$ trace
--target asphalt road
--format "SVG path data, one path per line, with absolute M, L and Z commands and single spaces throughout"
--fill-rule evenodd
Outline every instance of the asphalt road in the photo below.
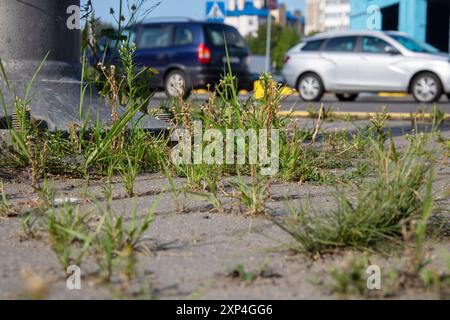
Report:
M 382 110 L 383 106 L 387 107 L 389 112 L 398 113 L 414 113 L 423 111 L 427 112 L 431 110 L 432 106 L 431 104 L 426 105 L 420 103 L 416 103 L 412 97 L 392 98 L 381 97 L 374 95 L 367 95 L 361 96 L 354 102 L 340 102 L 331 94 L 325 96 L 322 102 L 326 108 L 336 112 L 376 112 Z M 307 111 L 311 107 L 318 109 L 321 103 L 315 103 L 309 104 L 302 101 L 295 95 L 294 95 L 287 98 L 283 103 L 283 110 Z M 450 113 L 450 102 L 444 94 L 437 105 L 442 112 Z M 153 107 L 164 105 L 166 98 L 164 94 L 158 93 L 154 98 L 150 105 Z M 206 95 L 199 95 L 197 94 L 190 97 L 196 104 L 206 100 Z

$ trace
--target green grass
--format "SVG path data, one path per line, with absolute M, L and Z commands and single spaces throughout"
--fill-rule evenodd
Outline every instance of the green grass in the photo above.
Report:
M 6 84 L 9 94 L 13 101 L 8 102 L 13 104 L 13 114 L 9 115 L 6 101 L 3 93 L 0 89 L 0 98 L 5 114 L 7 127 L 10 131 L 11 139 L 8 150 L 11 156 L 17 164 L 17 166 L 28 166 L 33 159 L 34 154 L 30 154 L 30 139 L 36 135 L 37 128 L 27 116 L 30 112 L 31 94 L 32 87 L 40 71 L 48 58 L 49 52 L 48 52 L 26 85 L 24 96 L 20 97 L 16 94 L 11 86 L 4 68 L 3 62 L 0 58 L 0 66 L 1 76 Z M 10 122 L 10 117 L 16 119 L 15 126 Z
M 60 132 L 51 133 L 40 129 L 28 118 L 27 114 L 30 110 L 30 93 L 33 83 L 46 60 L 45 57 L 28 83 L 24 97 L 15 96 L 11 89 L 10 95 L 16 98 L 12 101 L 15 116 L 18 124 L 14 127 L 7 116 L 7 124 L 11 137 L 11 143 L 7 145 L 2 145 L 2 158 L 5 166 L 19 169 L 30 167 L 30 183 L 37 192 L 41 189 L 42 180 L 49 175 L 63 175 L 75 178 L 93 176 L 103 176 L 108 170 L 108 166 L 113 165 L 112 173 L 123 175 L 129 196 L 134 194 L 134 181 L 137 174 L 144 172 L 154 172 L 160 169 L 157 155 L 165 150 L 168 141 L 165 137 L 153 135 L 143 130 L 139 123 L 143 116 L 136 120 L 137 113 L 143 110 L 148 103 L 151 95 L 143 97 L 135 84 L 143 70 L 138 71 L 136 66 L 133 62 L 134 58 L 135 48 L 122 46 L 120 50 L 121 67 L 124 71 L 124 80 L 116 84 L 111 77 L 111 81 L 117 86 L 109 85 L 110 91 L 106 93 L 113 109 L 112 126 L 107 128 L 98 120 L 89 128 L 88 123 L 89 110 L 85 119 L 82 118 L 84 98 L 80 100 L 79 123 L 70 125 L 67 134 Z M 117 100 L 117 90 L 122 90 L 122 86 L 127 86 L 127 98 L 125 102 Z M 80 88 L 83 98 L 89 87 L 88 83 Z M 8 103 L 1 93 L 1 101 L 6 112 Z M 124 111 L 121 116 L 117 114 L 119 106 L 123 102 Z M 7 76 L 0 61 L 3 79 L 8 83 Z M 83 63 L 83 71 L 90 68 Z
M 288 120 L 279 116 L 278 112 L 281 106 L 281 87 L 276 84 L 270 75 L 261 75 L 261 81 L 265 96 L 260 99 L 251 98 L 246 101 L 242 101 L 238 98 L 236 79 L 232 72 L 230 64 L 216 91 L 210 94 L 208 101 L 200 109 L 192 108 L 192 104 L 179 99 L 174 101 L 175 105 L 171 108 L 174 114 L 174 120 L 177 126 L 181 126 L 193 136 L 193 122 L 197 120 L 202 121 L 202 129 L 214 128 L 225 134 L 228 129 L 246 131 L 251 129 L 257 132 L 261 129 L 283 129 Z M 166 174 L 173 182 L 173 175 L 186 178 L 186 192 L 193 193 L 207 200 L 218 211 L 222 213 L 225 209 L 219 196 L 231 197 L 238 201 L 240 208 L 245 208 L 245 212 L 252 214 L 261 214 L 266 212 L 265 207 L 268 191 L 268 178 L 261 175 L 260 170 L 264 165 L 259 158 L 258 163 L 253 165 L 246 164 L 242 165 L 210 164 L 181 164 L 175 165 L 171 163 L 164 164 Z M 230 184 L 233 192 L 224 192 L 223 188 L 216 187 L 224 184 L 222 178 L 227 175 L 237 175 L 238 179 L 233 180 Z M 248 175 L 251 182 L 247 184 L 240 175 Z M 249 144 L 245 142 L 245 152 L 247 161 Z M 172 188 L 172 192 L 180 195 L 180 192 Z M 226 150 L 222 153 L 226 155 Z
M 93 247 L 95 248 L 95 255 L 97 263 L 102 279 L 109 281 L 113 275 L 115 269 L 123 279 L 127 281 L 131 280 L 134 276 L 136 271 L 135 268 L 137 261 L 137 253 L 141 246 L 143 237 L 153 221 L 154 211 L 159 201 L 154 201 L 151 207 L 140 221 L 137 214 L 137 205 L 135 205 L 131 211 L 131 221 L 125 224 L 125 218 L 124 214 L 117 214 L 109 203 L 105 209 L 97 205 L 97 208 L 104 222 L 94 239 Z
M 368 276 L 366 271 L 370 264 L 369 260 L 365 257 L 356 257 L 350 253 L 338 267 L 331 268 L 329 272 L 330 282 L 327 286 L 330 289 L 331 293 L 347 296 L 361 296 L 368 295 L 367 282 L 367 278 Z
M 0 179 L 0 217 L 8 217 L 16 215 L 16 213 L 12 206 L 9 202 L 6 195 L 3 182 Z
M 67 203 L 62 209 L 52 208 L 46 214 L 46 229 L 49 234 L 52 248 L 57 256 L 63 270 L 72 264 L 80 266 L 87 260 L 96 262 L 100 279 L 108 282 L 115 273 L 124 281 L 130 281 L 135 275 L 135 267 L 138 259 L 137 254 L 142 248 L 142 243 L 144 235 L 151 225 L 158 200 L 154 201 L 151 207 L 143 217 L 138 217 L 136 204 L 130 211 L 130 215 L 116 213 L 112 208 L 112 204 L 109 199 L 105 208 L 97 202 L 95 210 L 81 211 L 79 206 L 73 206 Z
M 47 214 L 47 230 L 50 237 L 51 245 L 60 262 L 61 266 L 64 271 L 71 265 L 76 265 L 81 267 L 83 258 L 90 249 L 91 244 L 94 239 L 94 236 L 89 228 L 89 224 L 92 224 L 94 218 L 91 212 L 80 212 L 79 208 L 76 208 L 66 205 L 63 210 L 51 209 Z
M 84 177 L 88 182 L 90 178 L 121 175 L 128 196 L 135 196 L 135 178 L 141 173 L 163 171 L 167 176 L 187 178 L 186 190 L 177 194 L 181 195 L 190 192 L 202 193 L 217 211 L 224 211 L 220 198 L 227 195 L 216 185 L 223 185 L 223 178 L 227 176 L 249 176 L 252 183 L 246 185 L 241 179 L 232 185 L 241 204 L 251 212 L 260 212 L 267 192 L 267 180 L 248 164 L 240 165 L 173 165 L 170 161 L 171 148 L 169 135 L 156 137 L 144 131 L 135 120 L 136 114 L 146 106 L 151 95 L 142 96 L 136 82 L 140 75 L 134 62 L 135 46 L 124 46 L 120 48 L 120 67 L 103 66 L 102 71 L 108 84 L 103 87 L 109 89 L 103 91 L 113 110 L 112 127 L 106 128 L 99 120 L 88 129 L 87 118 L 83 119 L 83 98 L 79 105 L 80 124 L 69 126 L 69 137 L 59 132 L 53 134 L 35 129 L 29 124 L 23 123 L 24 128 L 33 128 L 9 150 L 12 167 L 20 168 L 31 167 L 31 184 L 37 191 L 41 188 L 42 180 L 51 175 L 62 175 L 75 178 Z M 321 143 L 315 143 L 317 133 L 295 127 L 290 134 L 287 128 L 291 120 L 278 115 L 283 98 L 281 94 L 282 89 L 269 74 L 262 75 L 260 79 L 265 95 L 257 99 L 252 97 L 243 102 L 237 95 L 237 81 L 229 63 L 220 84 L 209 96 L 207 101 L 201 106 L 193 106 L 191 102 L 173 98 L 167 107 L 173 113 L 175 125 L 190 129 L 194 120 L 202 121 L 204 130 L 214 128 L 224 133 L 229 129 L 242 130 L 279 129 L 281 134 L 280 149 L 280 173 L 276 178 L 286 181 L 313 182 L 320 184 L 334 184 L 340 180 L 351 180 L 354 175 L 363 176 L 362 170 L 341 179 L 333 171 L 351 166 L 354 157 L 363 147 L 366 137 L 358 133 L 352 140 L 343 134 L 323 135 Z M 28 97 L 16 101 L 18 112 L 25 110 Z M 127 108 L 121 117 L 116 111 L 122 105 Z M 79 91 L 84 94 L 89 90 L 88 86 L 82 86 Z M 91 68 L 83 63 L 83 75 Z M 113 191 L 104 189 L 106 198 Z M 119 74 L 123 74 L 123 82 L 116 79 Z M 258 162 L 256 168 L 261 169 L 262 163 Z M 29 83 L 30 89 L 35 77 Z M 246 155 L 249 147 L 246 143 Z
M 370 157 L 369 151 L 373 135 L 370 132 L 370 128 L 364 129 L 360 129 L 351 135 L 345 130 L 328 133 L 321 133 L 319 142 L 311 142 L 312 133 L 294 127 L 293 131 L 288 135 L 282 135 L 280 146 L 280 169 L 279 178 L 284 181 L 294 182 L 295 181 L 316 183 L 317 184 L 335 184 L 340 181 L 346 181 L 366 176 L 368 172 L 362 168 L 367 165 Z M 356 166 L 357 170 L 352 175 L 340 176 L 335 170 L 345 170 Z
M 191 101 L 185 101 L 181 99 L 172 99 L 167 107 L 173 113 L 175 126 L 183 128 L 194 138 L 194 121 L 202 121 L 202 131 L 211 128 L 216 129 L 225 134 L 228 129 L 240 130 L 279 129 L 280 133 L 279 173 L 274 179 L 290 182 L 311 182 L 317 184 L 337 184 L 343 182 L 360 181 L 370 174 L 371 142 L 376 132 L 384 132 L 385 121 L 377 120 L 368 128 L 356 130 L 352 135 L 345 130 L 331 133 L 319 132 L 322 114 L 315 132 L 301 128 L 289 119 L 278 115 L 282 103 L 281 87 L 275 83 L 270 75 L 262 75 L 260 79 L 265 95 L 259 99 L 252 97 L 244 101 L 237 97 L 236 79 L 230 68 L 225 73 L 219 85 L 214 92 L 210 92 L 207 101 L 199 107 L 194 106 Z M 173 164 L 166 158 L 164 173 L 172 182 L 174 177 L 186 178 L 185 191 L 181 192 L 179 187 L 171 189 L 174 197 L 189 193 L 198 195 L 213 205 L 216 211 L 226 211 L 220 197 L 231 197 L 238 201 L 239 208 L 243 208 L 246 213 L 257 214 L 265 213 L 265 201 L 267 200 L 270 180 L 263 177 L 259 171 L 263 163 L 258 162 L 253 168 L 249 163 L 247 156 L 250 141 L 245 142 L 246 164 L 233 165 L 219 164 Z M 230 182 L 231 190 L 225 192 L 223 188 L 211 187 L 212 184 L 224 185 L 223 178 L 228 176 L 238 176 Z M 350 170 L 353 166 L 357 167 L 349 173 L 339 173 L 345 170 Z M 239 177 L 248 177 L 249 184 L 243 179 Z M 379 119 L 384 118 L 381 113 Z
M 403 156 L 397 158 L 397 152 L 391 148 L 387 151 L 379 148 L 377 143 L 374 143 L 378 164 L 376 178 L 360 187 L 355 199 L 344 196 L 342 192 L 338 192 L 336 196 L 337 209 L 326 212 L 294 212 L 292 217 L 276 223 L 296 240 L 295 250 L 317 253 L 332 252 L 339 248 L 349 247 L 358 249 L 371 248 L 389 241 L 402 239 L 402 224 L 406 223 L 418 218 L 423 209 L 427 204 L 425 195 L 431 172 L 431 165 L 425 148 L 426 140 L 421 137 L 415 137 L 411 142 Z
M 275 278 L 282 277 L 268 268 L 267 263 L 263 263 L 254 270 L 247 270 L 243 264 L 237 264 L 228 270 L 226 274 L 228 278 L 237 279 L 245 283 L 251 283 L 261 278 Z
M 428 223 L 433 211 L 434 201 L 432 188 L 433 176 L 431 173 L 425 186 L 422 210 L 414 220 L 401 222 L 403 252 L 400 253 L 400 258 L 391 257 L 394 261 L 391 265 L 381 269 L 381 290 L 373 291 L 367 290 L 367 268 L 371 263 L 367 256 L 350 254 L 336 267 L 332 268 L 329 273 L 330 282 L 325 285 L 334 293 L 347 296 L 380 298 L 381 297 L 394 297 L 412 288 L 419 288 L 441 299 L 446 299 L 450 290 L 450 261 L 449 256 L 441 256 L 443 261 L 447 260 L 447 270 L 438 270 L 430 265 L 439 255 L 434 255 L 430 258 L 426 243 L 427 239 Z M 396 252 L 391 256 L 397 256 Z
M 269 185 L 269 181 L 267 177 L 252 175 L 249 182 L 247 182 L 240 176 L 232 182 L 231 180 L 231 185 L 233 189 L 233 193 L 228 196 L 234 199 L 238 200 L 238 204 L 239 211 L 254 216 L 267 214 L 266 201 L 270 198 Z
M 238 278 L 243 281 L 246 282 L 252 282 L 258 278 L 259 276 L 259 272 L 257 271 L 246 271 L 244 265 L 240 264 L 239 264 L 230 269 L 230 270 L 227 275 L 231 278 Z
M 225 210 L 221 196 L 224 192 L 224 188 L 222 178 L 222 169 L 220 165 L 211 166 L 209 165 L 193 165 L 193 167 L 200 166 L 203 170 L 207 170 L 207 172 L 201 174 L 201 186 L 202 190 L 195 191 L 197 190 L 185 191 L 188 193 L 207 201 L 208 203 L 212 205 L 217 212 L 223 213 Z M 189 177 L 188 179 L 188 184 L 192 189 L 192 186 L 189 182 Z M 193 187 L 196 188 L 196 186 Z

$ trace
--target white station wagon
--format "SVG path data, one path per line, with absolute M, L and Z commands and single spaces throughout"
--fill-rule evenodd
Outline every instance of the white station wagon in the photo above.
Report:
M 400 92 L 411 93 L 418 102 L 427 103 L 438 101 L 444 92 L 450 98 L 450 55 L 441 52 L 427 44 L 418 42 L 407 35 L 399 32 L 365 31 L 347 31 L 341 32 L 323 33 L 307 39 L 287 52 L 283 74 L 289 86 L 296 88 L 304 101 L 319 101 L 325 92 L 334 92 L 340 101 L 354 101 L 361 92 Z

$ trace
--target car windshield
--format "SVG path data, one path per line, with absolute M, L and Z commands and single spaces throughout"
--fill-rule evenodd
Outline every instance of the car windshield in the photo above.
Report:
M 427 53 L 436 54 L 440 52 L 439 50 L 428 44 L 417 41 L 409 37 L 402 35 L 394 34 L 390 34 L 391 37 L 401 44 L 407 49 L 414 52 L 421 53 Z

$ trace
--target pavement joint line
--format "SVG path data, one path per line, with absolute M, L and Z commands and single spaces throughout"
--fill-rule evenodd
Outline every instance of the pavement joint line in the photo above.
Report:
M 328 114 L 328 118 L 329 117 L 340 119 L 345 119 L 349 118 L 361 120 L 371 119 L 375 117 L 379 113 L 375 112 L 348 112 L 342 111 L 340 112 L 332 112 Z M 431 119 L 433 115 L 429 113 L 391 113 L 387 113 L 389 120 L 402 120 L 425 119 Z M 306 111 L 281 111 L 277 113 L 281 116 L 287 116 L 293 118 L 312 118 L 311 113 Z M 450 114 L 446 113 L 443 120 L 446 121 L 450 121 Z

